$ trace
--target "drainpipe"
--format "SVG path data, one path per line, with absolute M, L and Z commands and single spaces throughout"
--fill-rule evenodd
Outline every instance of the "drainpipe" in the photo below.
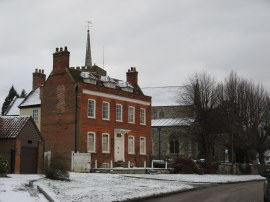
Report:
M 75 138 L 74 136 L 75 140 L 75 146 L 74 151 L 76 154 L 77 150 L 77 126 L 78 118 L 77 120 L 78 112 L 78 108 L 77 110 L 78 104 L 78 84 L 76 84 L 75 89 L 75 120 L 74 118 L 75 126 Z

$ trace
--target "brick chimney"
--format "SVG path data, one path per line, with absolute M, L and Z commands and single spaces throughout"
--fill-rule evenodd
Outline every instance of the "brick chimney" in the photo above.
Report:
M 70 53 L 67 48 L 68 47 L 63 48 L 65 49 L 63 50 L 62 46 L 59 50 L 59 48 L 56 48 L 56 52 L 53 55 L 53 73 L 61 73 L 66 69 L 64 68 L 69 68 L 69 59 Z
M 127 78 L 127 82 L 128 82 L 134 87 L 138 85 L 138 72 L 137 72 L 135 67 L 131 67 L 126 74 Z
M 35 72 L 33 74 L 33 79 L 32 90 L 34 90 L 45 83 L 46 77 L 45 73 L 44 75 L 44 70 L 42 69 L 35 69 Z

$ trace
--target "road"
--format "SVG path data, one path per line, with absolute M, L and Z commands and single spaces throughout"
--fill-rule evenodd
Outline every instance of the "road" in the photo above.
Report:
M 207 187 L 207 188 L 198 189 L 193 191 L 184 192 L 163 197 L 146 200 L 142 200 L 141 202 L 263 202 L 263 181 L 254 181 L 256 182 L 251 182 L 231 184 L 227 184 Z

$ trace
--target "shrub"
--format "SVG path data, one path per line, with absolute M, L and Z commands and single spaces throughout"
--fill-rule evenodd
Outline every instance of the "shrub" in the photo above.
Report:
M 202 174 L 202 171 L 201 171 L 193 160 L 193 159 L 184 156 L 180 156 L 176 158 L 175 158 L 172 164 L 172 168 L 174 169 L 174 173 L 189 174 Z
M 46 163 L 45 172 L 45 177 L 50 179 L 57 180 L 64 180 L 69 181 L 69 174 L 67 164 L 64 158 L 60 157 L 54 157 L 50 159 L 52 160 L 51 161 Z
M 219 162 L 211 163 L 208 162 L 203 160 L 198 160 L 197 163 L 198 167 L 201 169 L 204 174 L 216 174 L 218 171 Z
M 8 162 L 6 160 L 2 160 L 4 159 L 0 156 L 0 176 L 6 176 L 7 173 L 9 168 L 8 166 Z

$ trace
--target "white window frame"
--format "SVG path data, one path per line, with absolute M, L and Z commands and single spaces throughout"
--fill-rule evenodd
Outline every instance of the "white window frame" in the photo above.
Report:
M 146 138 L 144 137 L 140 137 L 140 154 L 144 154 L 145 156 L 146 152 Z M 141 144 L 144 143 L 144 145 Z
M 88 107 L 87 110 L 88 108 L 87 113 L 88 118 L 96 118 L 96 100 L 92 99 L 88 99 Z M 89 106 L 90 102 L 93 102 L 93 115 L 90 115 L 90 110 Z
M 146 125 L 146 109 L 142 108 L 140 108 L 140 125 Z
M 131 106 L 129 106 L 128 109 L 128 123 L 135 123 L 135 107 Z M 131 112 L 132 112 L 134 113 L 132 114 Z M 129 110 L 133 110 L 131 111 Z
M 103 133 L 102 136 L 102 153 L 110 153 L 110 135 L 107 133 Z M 103 137 L 106 136 L 108 137 L 108 143 L 107 141 L 108 146 L 107 144 L 107 150 L 104 150 L 104 141 Z
M 135 154 L 135 140 L 134 136 L 128 136 L 128 154 Z M 132 139 L 132 144 L 130 143 L 130 139 Z
M 95 153 L 96 151 L 96 134 L 93 132 L 88 132 L 87 135 L 87 151 L 90 153 Z M 91 151 L 90 146 L 90 141 L 89 136 L 90 134 L 93 135 L 93 148 Z
M 116 104 L 116 109 L 115 107 L 116 115 L 116 121 L 121 122 L 123 122 L 123 105 L 121 104 Z M 120 113 L 117 109 L 117 106 L 121 107 L 120 108 Z M 117 118 L 120 116 L 120 119 Z
M 38 125 L 38 123 L 39 117 L 38 119 L 39 115 L 39 110 L 37 109 L 33 109 L 32 113 L 32 117 L 36 125 L 37 123 Z
M 108 102 L 102 102 L 102 119 L 105 120 L 110 120 L 110 103 Z M 104 104 L 106 104 L 108 108 L 107 109 L 107 117 L 103 116 L 105 115 L 104 106 Z

